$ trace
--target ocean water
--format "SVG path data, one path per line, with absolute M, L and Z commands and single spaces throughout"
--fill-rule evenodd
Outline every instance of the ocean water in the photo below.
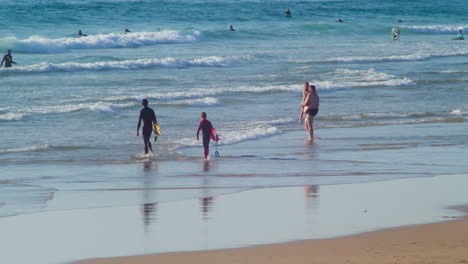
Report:
M 458 28 L 468 31 L 468 2 L 463 0 L 445 1 L 309 1 L 239 0 L 195 1 L 173 0 L 162 1 L 21 0 L 0 2 L 0 51 L 12 50 L 15 66 L 0 71 L 0 217 L 49 210 L 48 203 L 57 201 L 57 194 L 85 190 L 97 195 L 54 206 L 54 210 L 135 204 L 133 199 L 99 199 L 99 190 L 140 189 L 173 189 L 172 194 L 145 202 L 169 201 L 198 197 L 203 194 L 187 189 L 212 188 L 215 195 L 262 187 L 314 185 L 363 182 L 468 172 L 466 160 L 468 141 L 468 46 L 466 41 L 452 41 Z M 155 145 L 156 157 L 144 157 L 142 139 L 135 136 L 141 98 L 148 98 L 164 132 Z M 315 122 L 317 140 L 307 145 L 306 135 L 298 121 L 303 81 L 316 85 L 321 99 L 321 108 Z M 206 112 L 220 135 L 219 150 L 222 156 L 203 163 L 201 143 L 195 137 L 201 111 Z M 391 41 L 391 27 L 400 27 L 400 41 Z M 148 167 L 152 167 L 150 175 L 159 179 L 156 187 L 146 180 Z M 293 18 L 284 18 L 285 8 L 291 8 Z M 209 187 L 199 176 L 211 176 Z M 88 36 L 76 37 L 79 28 Z M 231 24 L 237 31 L 227 31 Z M 125 27 L 132 33 L 124 34 Z

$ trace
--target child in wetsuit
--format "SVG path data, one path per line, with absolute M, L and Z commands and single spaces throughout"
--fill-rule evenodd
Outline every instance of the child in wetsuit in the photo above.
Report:
M 199 140 L 199 133 L 201 129 L 202 131 L 203 140 L 204 152 L 204 156 L 206 160 L 208 158 L 209 150 L 209 144 L 212 132 L 213 127 L 211 123 L 211 122 L 206 119 L 207 115 L 205 112 L 202 112 L 200 116 L 201 118 L 197 132 L 197 140 Z

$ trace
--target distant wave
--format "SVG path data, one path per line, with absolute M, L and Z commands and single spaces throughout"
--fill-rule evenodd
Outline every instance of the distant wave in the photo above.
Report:
M 64 52 L 68 50 L 79 49 L 96 49 L 119 48 L 133 48 L 143 46 L 162 44 L 170 44 L 193 43 L 200 41 L 202 35 L 198 30 L 190 33 L 179 31 L 159 31 L 157 32 L 138 32 L 125 34 L 117 33 L 91 35 L 84 37 L 50 39 L 42 36 L 32 36 L 26 39 L 21 40 L 14 37 L 9 37 L 0 39 L 0 48 L 13 48 L 16 52 L 25 53 L 57 53 Z
M 443 57 L 460 56 L 464 56 L 468 55 L 468 52 L 445 52 L 447 53 L 433 54 L 427 54 L 419 53 L 404 55 L 385 56 L 379 57 L 374 56 L 352 57 L 344 57 L 332 58 L 317 62 L 328 63 L 328 62 L 335 63 L 341 62 L 348 63 L 354 63 L 359 62 L 363 63 L 382 62 L 387 62 L 410 61 L 416 61 L 425 60 L 433 58 Z
M 454 115 L 457 116 L 461 116 L 467 113 L 460 109 L 455 109 L 449 112 L 440 111 L 436 112 L 424 112 L 416 113 L 418 112 L 410 113 L 380 113 L 376 112 L 372 113 L 362 113 L 349 115 L 331 114 L 321 115 L 317 117 L 318 120 L 327 121 L 339 122 L 344 121 L 355 121 L 378 120 L 403 119 L 412 120 L 410 119 L 417 120 L 415 119 L 424 120 L 429 120 L 428 118 L 439 120 L 442 118 L 446 118 L 452 120 Z
M 401 28 L 405 28 L 409 30 L 410 31 L 421 33 L 432 34 L 453 34 L 455 35 L 459 29 L 461 29 L 465 32 L 468 27 L 468 25 L 461 25 L 457 26 L 453 25 L 433 25 L 429 26 L 401 26 Z
M 458 108 L 451 111 L 423 112 L 405 113 L 380 113 L 376 112 L 372 113 L 346 114 L 331 114 L 319 115 L 317 119 L 324 122 L 320 127 L 323 128 L 332 128 L 355 127 L 380 126 L 391 125 L 419 124 L 432 123 L 459 123 L 467 121 L 465 117 L 468 113 L 468 112 Z
M 5 72 L 28 73 L 57 72 L 95 71 L 116 70 L 135 70 L 153 68 L 186 68 L 191 66 L 208 67 L 226 67 L 230 63 L 226 59 L 219 57 L 212 56 L 212 57 L 199 58 L 190 60 L 186 60 L 173 58 L 157 59 L 140 59 L 136 60 L 114 61 L 102 62 L 84 63 L 70 62 L 54 64 L 46 62 L 32 65 L 0 69 L 0 73 Z
M 216 96 L 243 93 L 264 93 L 287 92 L 300 92 L 302 89 L 302 84 L 288 85 L 252 86 L 225 87 L 215 88 L 192 89 L 188 91 L 176 92 L 133 94 L 107 97 L 106 100 L 113 101 L 138 101 L 142 98 L 146 98 L 159 101 L 161 103 L 170 102 L 167 104 L 186 104 L 215 105 L 220 102 L 209 98 Z M 338 69 L 331 74 L 330 78 L 337 81 L 308 80 L 315 85 L 319 91 L 345 89 L 355 87 L 388 86 L 408 86 L 415 85 L 414 81 L 406 77 L 400 77 L 389 74 L 377 72 L 374 69 L 364 70 Z
M 0 114 L 0 121 L 15 121 L 22 120 L 25 116 L 33 114 L 48 114 L 67 113 L 81 111 L 90 111 L 107 114 L 111 114 L 121 109 L 132 107 L 138 104 L 135 102 L 117 104 L 106 102 L 98 102 L 96 103 L 67 104 L 57 105 L 39 106 L 35 106 L 24 108 L 18 108 L 10 110 L 12 112 L 4 114 Z
M 27 147 L 18 148 L 8 149 L 0 149 L 0 154 L 7 153 L 25 152 L 34 151 L 38 151 L 45 150 L 50 148 L 50 145 L 46 144 L 42 145 Z
M 40 151 L 53 150 L 57 150 L 61 151 L 70 150 L 89 149 L 92 147 L 76 146 L 55 146 L 47 144 L 43 144 L 45 145 L 40 145 L 25 147 L 18 148 L 4 149 L 0 149 L 0 154 L 12 153 L 29 152 Z
M 383 86 L 410 86 L 415 84 L 412 80 L 406 77 L 401 78 L 397 76 L 385 73 L 375 71 L 374 69 L 363 70 L 343 69 L 337 69 L 332 73 L 336 81 L 331 82 L 329 81 L 319 81 L 314 83 L 317 87 L 328 88 L 337 88 L 342 87 L 346 88 L 353 87 L 360 87 Z
M 219 100 L 215 98 L 211 97 L 204 97 L 206 98 L 194 99 L 179 100 L 166 103 L 163 102 L 162 104 L 180 106 L 214 106 L 219 105 L 221 104 Z
M 16 121 L 21 120 L 27 115 L 23 113 L 7 113 L 5 114 L 0 114 L 0 121 Z
M 343 128 L 364 127 L 377 126 L 400 125 L 420 124 L 437 123 L 462 123 L 466 121 L 463 117 L 436 117 L 434 118 L 410 119 L 404 120 L 400 120 L 378 121 L 368 121 L 348 123 L 338 124 L 329 124 L 319 125 L 318 128 Z

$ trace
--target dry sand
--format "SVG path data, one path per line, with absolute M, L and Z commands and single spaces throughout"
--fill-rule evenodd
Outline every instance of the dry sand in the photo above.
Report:
M 242 263 L 263 264 L 337 264 L 342 263 L 371 264 L 390 263 L 404 264 L 408 263 L 415 264 L 441 263 L 445 264 L 452 263 L 468 263 L 468 219 L 464 218 L 445 222 L 407 227 L 395 228 L 334 239 L 309 240 L 245 248 L 193 252 L 171 253 L 114 258 L 98 259 L 79 261 L 74 264 L 149 264 L 160 263 L 183 264 L 238 264 Z M 458 208 L 468 213 L 468 207 Z

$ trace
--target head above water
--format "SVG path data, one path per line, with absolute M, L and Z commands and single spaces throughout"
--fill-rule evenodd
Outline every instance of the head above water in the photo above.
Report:
M 147 106 L 148 105 L 148 101 L 145 97 L 144 99 L 142 99 L 141 103 L 143 106 Z
M 202 112 L 200 115 L 201 118 L 206 119 L 207 117 L 207 116 L 206 112 Z

